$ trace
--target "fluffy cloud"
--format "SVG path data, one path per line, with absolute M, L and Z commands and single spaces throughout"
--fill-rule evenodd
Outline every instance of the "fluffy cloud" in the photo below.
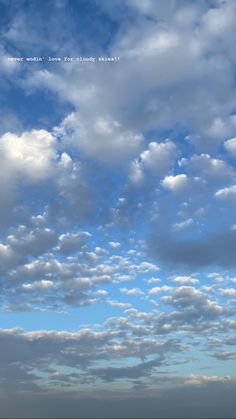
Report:
M 233 155 L 234 157 L 236 154 L 236 138 L 232 138 L 228 140 L 224 143 L 224 145 L 227 151 Z
M 158 20 L 153 21 L 145 17 L 145 13 L 135 17 L 132 27 L 123 21 L 114 43 L 109 44 L 110 53 L 121 58 L 117 66 L 102 66 L 97 63 L 79 69 L 80 78 L 78 76 L 78 63 L 71 63 L 70 67 L 59 66 L 55 69 L 42 69 L 29 73 L 26 86 L 32 88 L 45 86 L 58 94 L 60 98 L 68 100 L 78 111 L 74 116 L 68 116 L 68 125 L 79 134 L 74 136 L 75 143 L 91 156 L 107 161 L 109 152 L 113 161 L 117 152 L 117 160 L 123 156 L 132 155 L 140 141 L 139 133 L 153 129 L 168 129 L 176 124 L 182 124 L 189 134 L 188 138 L 200 148 L 207 149 L 217 146 L 229 137 L 235 129 L 234 101 L 232 91 L 234 87 L 232 61 L 236 59 L 231 37 L 226 27 L 220 34 L 211 30 L 213 15 L 219 14 L 225 21 L 230 20 L 230 26 L 233 31 L 232 17 L 235 13 L 235 6 L 232 1 L 226 3 L 218 3 L 212 8 L 202 5 L 185 4 L 163 7 L 157 4 L 147 7 Z M 163 9 L 169 10 L 162 15 L 167 26 L 162 26 L 161 19 Z M 142 104 L 138 104 L 138 99 L 142 97 Z M 112 135 L 113 147 L 109 140 Z M 198 33 L 193 29 L 198 26 Z M 129 138 L 129 144 L 124 142 Z M 122 84 L 122 89 L 117 88 Z
M 221 294 L 225 296 L 236 296 L 236 290 L 233 288 L 224 288 L 226 289 L 221 289 Z
M 160 287 L 154 287 L 150 289 L 149 293 L 152 294 L 158 294 L 162 292 L 167 292 L 172 289 L 170 288 L 172 287 L 166 286 L 168 285 L 164 285 Z
M 57 240 L 56 235 L 54 231 L 48 228 L 37 228 L 33 230 L 29 231 L 26 226 L 19 226 L 19 228 L 14 231 L 14 234 L 9 235 L 7 238 L 7 242 L 11 247 L 12 251 L 19 254 L 27 256 L 32 256 L 36 257 L 50 249 L 56 244 Z
M 75 233 L 69 233 L 63 234 L 59 236 L 59 248 L 61 253 L 66 255 L 67 254 L 74 254 L 72 253 L 77 252 L 82 249 L 85 245 L 86 239 L 92 236 L 91 235 L 91 234 L 87 232 L 79 232 Z
M 178 284 L 195 284 L 199 283 L 199 280 L 198 279 L 187 276 L 177 276 L 173 278 L 172 277 L 172 281 Z
M 203 153 L 200 155 L 193 155 L 188 162 L 183 158 L 183 166 L 187 165 L 191 171 L 205 178 L 224 179 L 228 177 L 232 177 L 233 173 L 233 169 L 223 160 L 221 159 L 212 158 L 209 154 Z
M 33 188 L 36 183 L 41 187 L 47 179 L 53 182 L 57 169 L 56 165 L 57 155 L 57 144 L 55 138 L 47 131 L 42 129 L 38 130 L 26 131 L 19 135 L 9 132 L 3 134 L 0 138 L 1 164 L 0 174 L 4 179 L 0 186 L 1 207 L 0 212 L 0 224 L 6 226 L 15 221 L 19 214 L 25 211 L 22 201 L 22 197 L 25 189 Z M 23 197 L 23 202 L 27 205 L 28 198 Z M 45 191 L 45 198 L 48 192 Z M 34 204 L 32 199 L 31 205 Z M 34 209 L 29 210 L 34 212 Z
M 188 311 L 190 316 L 197 318 L 199 317 L 208 318 L 216 318 L 223 312 L 223 308 L 216 302 L 208 299 L 206 295 L 200 291 L 191 286 L 180 286 L 180 287 L 172 291 L 172 296 L 166 296 L 161 298 L 166 303 L 171 305 L 180 309 L 183 308 L 185 312 L 184 315 L 186 315 Z
M 174 228 L 177 230 L 181 230 L 192 226 L 194 223 L 193 219 L 191 218 L 189 218 L 181 222 L 177 223 L 174 224 Z
M 234 185 L 220 189 L 215 193 L 215 197 L 218 198 L 223 199 L 234 198 L 236 195 L 236 185 Z
M 171 167 L 173 165 L 174 161 L 178 154 L 176 145 L 170 140 L 166 140 L 165 142 L 161 143 L 153 142 L 149 143 L 148 149 L 142 152 L 140 157 L 145 167 L 149 168 L 156 174 L 160 176 L 165 174 Z
M 141 134 L 130 130 L 126 130 L 119 121 L 115 120 L 109 115 L 97 115 L 96 119 L 86 112 L 83 118 L 80 113 L 75 113 L 68 115 L 59 128 L 55 130 L 56 133 L 64 138 L 65 142 L 79 149 L 88 156 L 94 159 L 107 164 L 113 164 L 117 162 L 126 161 L 136 155 L 140 147 L 143 138 Z
M 188 179 L 186 174 L 178 174 L 180 175 L 172 176 L 167 176 L 163 179 L 162 184 L 165 189 L 168 189 L 174 192 L 179 192 L 185 189 L 188 184 Z
M 120 243 L 118 242 L 109 242 L 110 247 L 113 249 L 119 248 L 120 247 Z
M 16 176 L 21 175 L 25 176 L 28 181 L 38 181 L 46 179 L 49 175 L 52 169 L 53 162 L 55 161 L 55 140 L 51 134 L 44 130 L 34 130 L 30 132 L 24 132 L 20 137 L 12 133 L 5 133 L 0 139 L 0 145 L 2 153 L 3 166 L 5 163 L 9 172 Z
M 145 295 L 145 291 L 144 293 L 141 289 L 137 288 L 132 288 L 130 289 L 124 288 L 119 289 L 121 290 L 121 292 L 127 295 Z

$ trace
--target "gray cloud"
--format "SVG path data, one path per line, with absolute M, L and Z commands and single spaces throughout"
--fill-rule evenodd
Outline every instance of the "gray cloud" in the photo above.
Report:
M 178 269 L 181 267 L 188 270 L 201 268 L 209 266 L 217 266 L 223 268 L 230 268 L 235 267 L 236 262 L 235 258 L 236 236 L 236 232 L 232 230 L 227 231 L 210 235 L 203 235 L 198 238 L 178 238 L 167 234 L 158 236 L 153 235 L 149 238 L 148 245 L 148 252 L 159 261 L 174 266 Z

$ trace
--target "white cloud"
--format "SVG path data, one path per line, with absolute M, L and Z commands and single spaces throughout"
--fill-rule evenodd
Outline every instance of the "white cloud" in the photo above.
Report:
M 109 242 L 109 244 L 112 249 L 116 249 L 120 247 L 121 246 L 119 242 Z
M 172 287 L 165 285 L 164 285 L 160 287 L 154 287 L 150 289 L 149 294 L 158 294 L 162 292 L 167 292 L 171 290 L 172 288 Z
M 234 288 L 223 288 L 225 289 L 220 289 L 221 295 L 226 296 L 236 296 L 236 289 Z
M 220 189 L 215 193 L 215 197 L 218 198 L 226 199 L 229 198 L 235 198 L 236 196 L 236 185 L 234 185 Z
M 2 158 L 5 162 L 7 166 L 7 170 L 14 175 L 22 175 L 26 177 L 28 181 L 40 181 L 46 179 L 50 174 L 56 157 L 55 148 L 56 143 L 55 140 L 51 134 L 45 130 L 33 130 L 30 132 L 24 132 L 22 135 L 18 136 L 12 133 L 5 133 L 0 139 L 0 147 L 2 154 Z
M 127 303 L 125 303 L 118 301 L 110 299 L 107 299 L 106 301 L 108 305 L 109 305 L 113 307 L 123 308 L 127 308 L 131 307 L 131 304 Z
M 145 167 L 149 168 L 156 174 L 160 176 L 165 174 L 170 168 L 174 163 L 176 157 L 177 157 L 178 153 L 176 145 L 170 140 L 166 140 L 165 142 L 161 143 L 153 142 L 149 143 L 148 149 L 142 152 L 140 157 Z
M 129 177 L 131 182 L 138 185 L 143 183 L 144 179 L 144 175 L 142 163 L 137 160 L 136 160 L 131 163 L 131 165 Z
M 23 289 L 31 291 L 32 290 L 42 290 L 42 291 L 50 289 L 54 287 L 53 281 L 43 279 L 45 280 L 36 281 L 33 283 L 26 283 L 22 285 L 22 287 Z
M 174 282 L 178 284 L 194 284 L 199 283 L 199 280 L 198 279 L 187 276 L 177 276 L 173 278 L 172 277 L 172 282 Z
M 143 261 L 145 262 L 142 262 L 138 265 L 136 265 L 136 270 L 137 268 L 138 272 L 142 273 L 146 273 L 158 271 L 161 269 L 156 265 L 152 263 L 148 262 Z
M 110 293 L 106 290 L 100 289 L 96 291 L 96 294 L 99 296 L 106 296 Z
M 138 288 L 133 288 L 129 289 L 125 288 L 121 288 L 120 291 L 125 294 L 128 295 L 145 295 L 145 292 L 144 292 Z
M 174 228 L 177 230 L 180 230 L 185 229 L 192 226 L 194 223 L 193 219 L 191 218 L 189 218 L 181 222 L 177 223 L 174 224 Z
M 189 159 L 188 164 L 186 160 L 185 165 L 187 164 L 190 169 L 196 172 L 202 177 L 209 178 L 216 178 L 221 179 L 227 177 L 233 176 L 233 170 L 223 159 L 212 158 L 209 154 L 203 153 L 199 155 L 194 155 Z
M 218 2 L 218 7 L 214 8 L 210 8 L 205 14 L 203 18 L 204 29 L 213 37 L 218 37 L 223 31 L 226 35 L 230 32 L 234 25 L 235 20 L 233 15 L 232 15 L 235 8 L 234 2 L 231 1 L 227 2 L 222 1 Z
M 129 137 L 129 144 L 124 145 L 127 132 L 132 132 L 135 137 L 134 128 L 140 133 L 155 129 L 168 129 L 176 124 L 180 124 L 189 132 L 189 136 L 199 148 L 208 149 L 223 142 L 235 130 L 233 93 L 235 52 L 232 41 L 232 35 L 235 25 L 235 5 L 231 2 L 217 2 L 214 8 L 199 4 L 178 4 L 173 1 L 160 4 L 146 0 L 140 6 L 136 0 L 130 0 L 129 4 L 141 13 L 135 17 L 132 25 L 121 24 L 122 28 L 110 45 L 110 53 L 121 57 L 118 66 L 100 66 L 96 64 L 80 68 L 78 78 L 78 63 L 72 63 L 68 66 L 58 66 L 50 71 L 45 69 L 29 71 L 26 86 L 31 88 L 44 87 L 57 93 L 62 100 L 66 100 L 75 108 L 76 120 L 67 123 L 75 130 L 74 141 L 88 154 L 101 159 L 104 151 L 103 161 L 109 161 L 108 155 L 110 151 L 110 159 L 114 162 L 114 154 L 126 156 L 125 148 L 133 147 L 133 136 Z M 216 26 L 212 21 L 229 22 L 220 33 L 211 29 Z M 118 136 L 117 124 L 123 127 L 122 134 Z M 116 13 L 116 5 L 109 6 L 111 12 Z M 113 147 L 108 139 L 112 132 Z M 146 17 L 154 16 L 155 20 Z
M 234 138 L 236 137 L 232 138 L 228 140 L 224 143 L 224 145 L 227 151 L 234 156 L 236 156 L 236 138 Z
M 64 140 L 65 144 L 71 145 L 81 150 L 86 155 L 109 165 L 113 165 L 117 163 L 125 162 L 135 156 L 139 150 L 144 137 L 140 133 L 124 128 L 121 123 L 114 119 L 109 114 L 101 115 L 98 108 L 95 114 L 85 111 L 83 116 L 83 107 L 79 113 L 73 113 L 68 115 L 64 120 L 59 127 L 54 130 L 55 134 L 61 136 Z
M 152 277 L 146 281 L 151 284 L 154 283 L 161 282 L 161 279 L 160 278 Z
M 13 251 L 11 247 L 7 244 L 0 243 L 0 257 L 1 265 L 4 266 L 8 266 L 9 262 L 10 264 L 11 262 L 14 257 L 15 256 Z
M 162 184 L 165 189 L 168 189 L 174 192 L 179 192 L 185 189 L 188 184 L 188 179 L 186 174 L 178 174 L 180 175 L 172 176 L 167 176 L 163 179 Z

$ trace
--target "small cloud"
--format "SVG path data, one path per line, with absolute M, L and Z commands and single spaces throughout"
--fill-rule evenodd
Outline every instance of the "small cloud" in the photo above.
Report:
M 118 242 L 114 242 L 112 241 L 110 242 L 109 243 L 109 244 L 112 249 L 116 249 L 120 247 L 122 245 Z
M 97 290 L 96 293 L 98 296 L 107 296 L 109 294 L 107 290 L 99 289 L 101 290 Z
M 224 146 L 228 152 L 234 156 L 236 156 L 236 137 L 230 139 L 226 141 L 225 140 Z
M 186 187 L 188 183 L 188 179 L 186 174 L 179 174 L 181 175 L 171 176 L 167 176 L 163 179 L 162 184 L 162 186 L 166 189 L 168 189 L 174 192 L 179 192 L 186 188 Z
M 130 308 L 131 306 L 131 304 L 127 303 L 125 303 L 118 301 L 110 299 L 108 299 L 107 298 L 106 303 L 109 305 L 113 307 L 126 308 Z
M 152 277 L 148 279 L 147 282 L 151 284 L 154 283 L 161 282 L 161 279 L 160 278 Z
M 128 295 L 145 295 L 145 292 L 144 292 L 138 288 L 126 289 L 128 288 L 121 288 L 120 291 L 125 294 Z
M 173 278 L 172 277 L 171 281 L 176 283 L 179 284 L 194 284 L 199 283 L 199 280 L 198 279 L 187 276 L 177 276 Z
M 185 229 L 192 226 L 194 223 L 193 219 L 191 218 L 189 218 L 185 220 L 184 221 L 179 223 L 175 223 L 173 226 L 176 230 L 180 230 Z
M 153 287 L 150 291 L 149 289 L 149 294 L 158 294 L 162 292 L 167 292 L 171 290 L 172 288 L 172 287 L 164 285 L 165 286 L 157 287 Z
M 215 193 L 215 197 L 217 198 L 224 199 L 231 198 L 235 198 L 236 196 L 236 185 L 234 185 L 220 189 Z

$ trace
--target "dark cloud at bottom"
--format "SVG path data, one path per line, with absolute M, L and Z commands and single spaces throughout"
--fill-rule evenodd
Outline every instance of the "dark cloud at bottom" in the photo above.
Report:
M 224 383 L 211 383 L 206 385 L 178 387 L 174 389 L 144 390 L 141 391 L 129 390 L 125 393 L 118 392 L 114 393 L 109 391 L 105 392 L 92 391 L 89 393 L 79 391 L 72 393 L 42 393 L 34 394 L 20 393 L 16 395 L 9 394 L 5 397 L 0 397 L 1 410 L 0 417 L 9 418 L 78 418 L 178 418 L 235 418 L 236 405 L 235 394 L 235 384 L 231 385 L 227 385 Z

